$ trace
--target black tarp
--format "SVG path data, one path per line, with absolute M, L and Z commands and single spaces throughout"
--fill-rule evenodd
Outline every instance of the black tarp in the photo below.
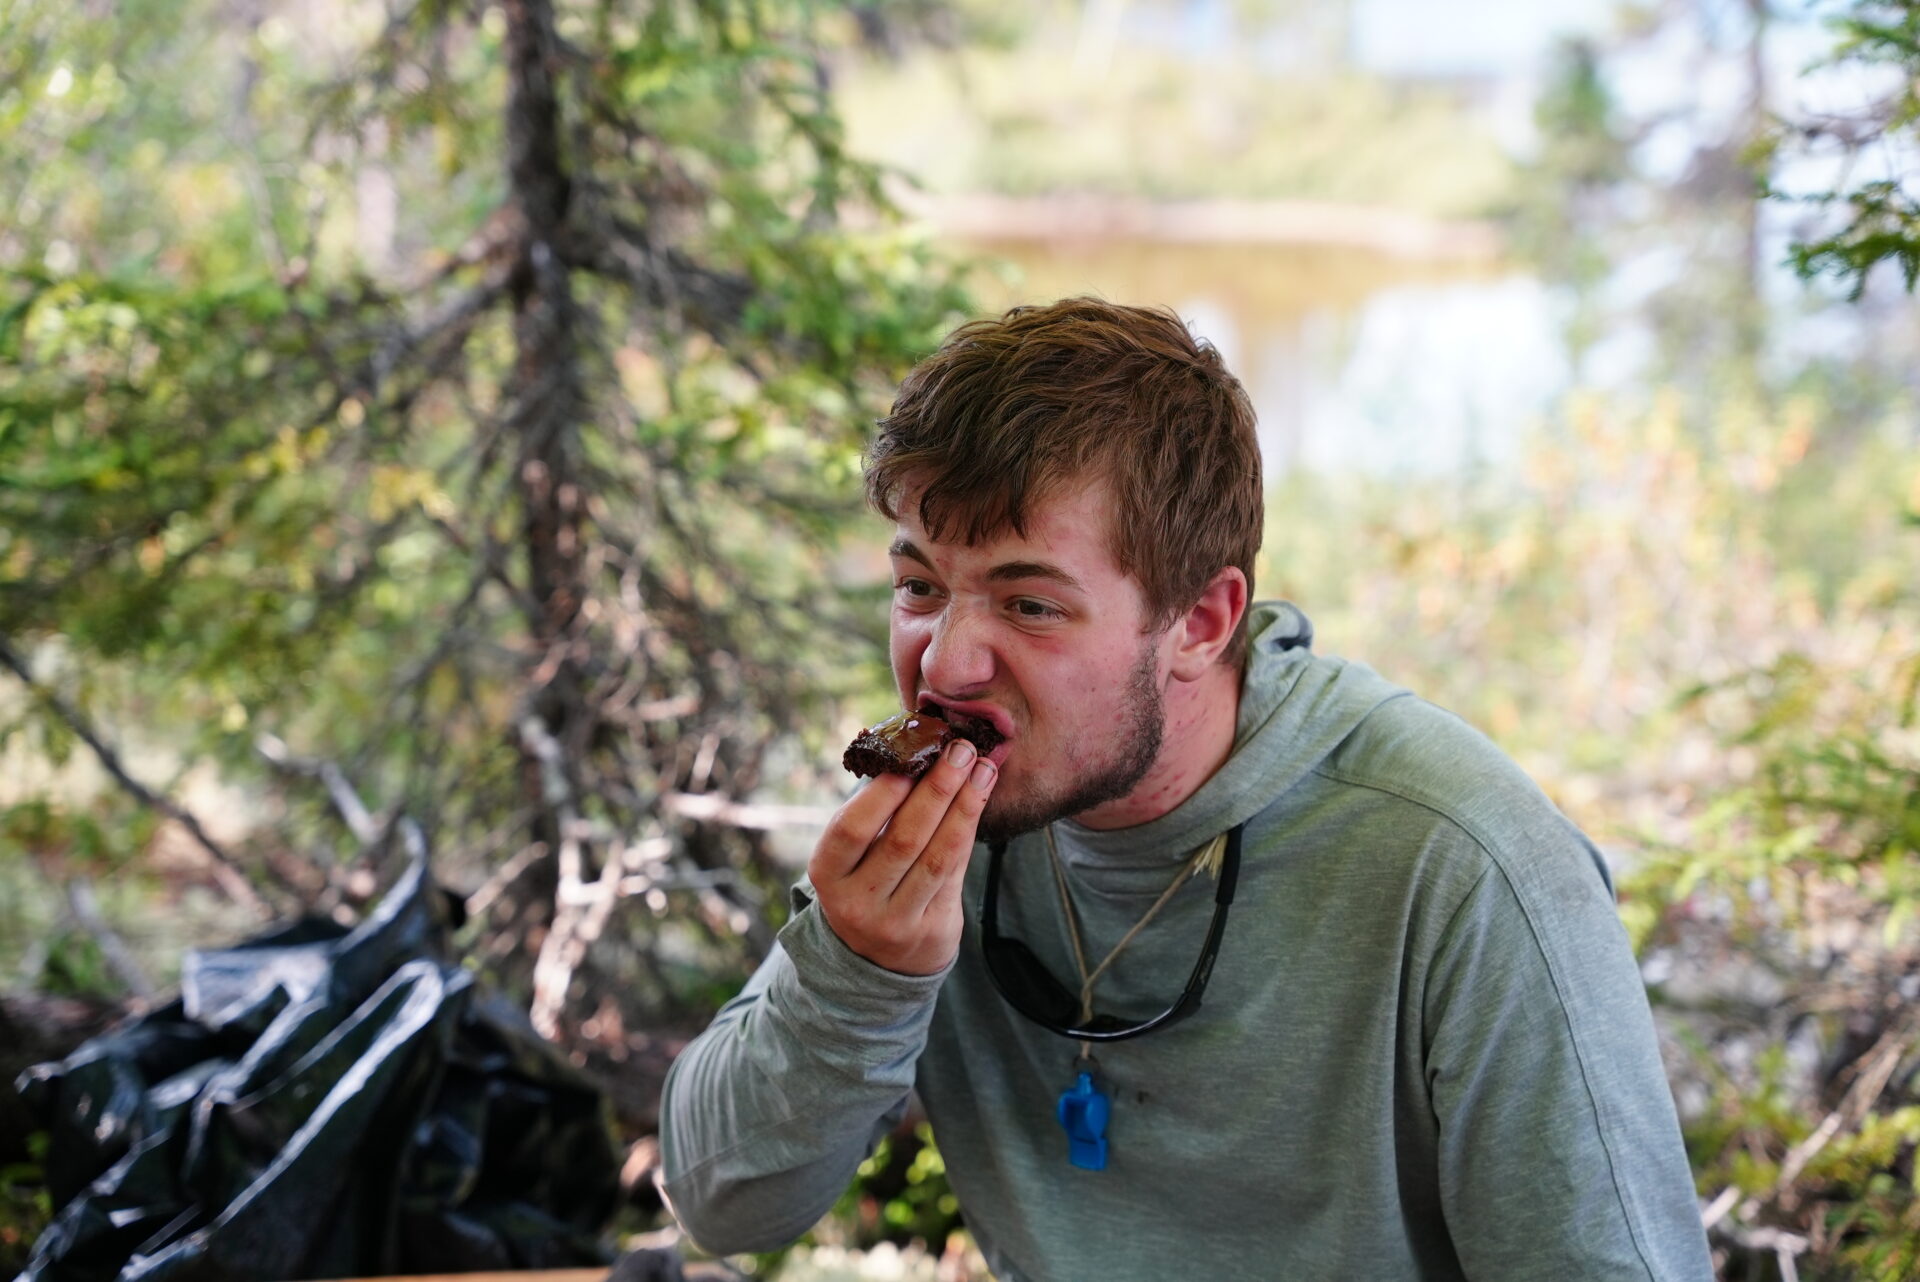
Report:
M 230 948 L 187 955 L 180 999 L 91 1040 L 66 1060 L 29 1069 L 19 1080 L 19 1092 L 50 1135 L 44 1168 L 57 1217 L 37 1243 L 22 1282 L 272 1282 L 371 1275 L 593 1265 L 610 1258 L 599 1238 L 618 1197 L 618 1155 L 605 1098 L 510 1006 L 485 994 L 446 951 L 448 902 L 417 859 L 367 919 L 351 931 L 323 919 L 305 919 Z

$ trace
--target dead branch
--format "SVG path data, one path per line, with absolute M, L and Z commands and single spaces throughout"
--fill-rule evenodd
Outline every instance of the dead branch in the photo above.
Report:
M 662 808 L 681 818 L 719 823 L 737 828 L 761 831 L 789 828 L 825 829 L 835 811 L 823 806 L 740 803 L 715 794 L 693 794 L 676 792 L 664 794 L 660 799 Z
M 1765 1195 L 1752 1195 L 1741 1201 L 1737 1187 L 1729 1186 L 1702 1212 L 1703 1226 L 1712 1231 L 1732 1211 L 1737 1222 L 1723 1230 L 1748 1245 L 1741 1232 L 1750 1237 L 1761 1230 L 1746 1229 L 1765 1204 L 1782 1202 L 1808 1164 L 1840 1134 L 1859 1128 L 1884 1090 L 1909 1047 L 1916 1021 L 1912 1016 L 1897 1021 L 1885 1031 L 1863 1059 L 1855 1080 L 1841 1101 L 1808 1136 L 1790 1150 L 1782 1162 L 1779 1175 Z M 1799 1251 L 1805 1251 L 1805 1239 L 1800 1239 Z
M 352 859 L 353 864 L 377 867 L 383 862 L 380 858 L 397 829 L 410 857 L 426 859 L 426 838 L 414 821 L 398 811 L 388 811 L 384 820 L 375 818 L 342 769 L 330 760 L 295 757 L 284 742 L 272 734 L 260 734 L 255 741 L 256 752 L 273 767 L 286 774 L 317 780 L 323 785 L 337 814 L 360 844 Z M 344 893 L 353 894 L 350 879 L 342 881 L 342 867 L 336 861 L 324 874 L 327 888 L 318 905 L 324 911 L 339 911 Z
M 1807 1252 L 1811 1241 L 1805 1236 L 1781 1229 L 1766 1226 L 1752 1227 L 1730 1224 L 1717 1229 L 1717 1235 L 1749 1251 L 1769 1251 L 1773 1253 L 1782 1282 L 1798 1282 L 1797 1257 Z
M 295 757 L 285 743 L 276 736 L 264 733 L 256 737 L 255 746 L 260 756 L 283 772 L 319 780 L 326 789 L 337 813 L 364 848 L 369 848 L 385 838 L 388 826 L 377 822 L 342 770 L 331 761 Z
M 208 835 L 196 817 L 177 803 L 150 790 L 132 777 L 114 751 L 104 742 L 81 711 L 35 680 L 24 659 L 0 636 L 0 663 L 12 671 L 26 686 L 31 694 L 59 719 L 67 729 L 88 746 L 111 777 L 134 799 L 179 824 L 211 858 L 215 879 L 230 897 L 266 921 L 274 916 L 274 910 L 251 885 L 236 858 Z
M 534 842 L 523 847 L 466 899 L 465 908 L 469 920 L 477 920 L 530 868 L 548 853 L 544 843 Z
M 554 919 L 535 961 L 530 1018 L 537 1032 L 552 1040 L 559 1036 L 558 1018 L 575 970 L 586 951 L 585 931 L 591 929 L 596 936 L 614 896 L 620 871 L 619 860 L 608 858 L 599 885 L 590 892 L 583 876 L 582 823 L 566 776 L 561 745 L 537 716 L 526 716 L 519 725 L 523 746 L 539 762 L 544 802 L 557 815 L 559 836 Z
M 741 881 L 739 874 L 734 869 L 715 869 L 676 872 L 670 875 L 651 874 L 624 877 L 619 884 L 618 893 L 624 897 L 644 896 L 655 890 L 663 892 L 678 890 L 710 891 L 724 886 L 747 900 L 758 902 L 760 898 L 758 892 Z

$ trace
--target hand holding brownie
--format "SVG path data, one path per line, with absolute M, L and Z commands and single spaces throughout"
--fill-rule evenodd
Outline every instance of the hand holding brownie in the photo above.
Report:
M 897 763 L 885 754 L 856 758 L 855 750 L 890 723 L 865 731 L 849 752 L 847 768 L 876 777 L 838 810 L 815 848 L 808 870 L 819 906 L 836 935 L 856 953 L 875 964 L 902 974 L 933 974 L 946 967 L 957 953 L 963 920 L 960 890 L 974 842 L 976 826 L 998 773 L 969 740 L 956 736 L 934 716 L 922 713 L 900 719 L 916 721 Z

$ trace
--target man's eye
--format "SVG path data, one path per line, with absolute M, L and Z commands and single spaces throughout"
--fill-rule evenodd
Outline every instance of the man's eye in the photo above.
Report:
M 915 578 L 902 578 L 895 583 L 895 591 L 905 597 L 914 598 L 921 598 L 928 597 L 934 594 L 933 586 L 926 581 Z
M 1024 598 L 1015 600 L 1012 604 L 1013 611 L 1021 618 L 1029 620 L 1046 620 L 1060 617 L 1061 613 L 1057 608 L 1042 601 Z

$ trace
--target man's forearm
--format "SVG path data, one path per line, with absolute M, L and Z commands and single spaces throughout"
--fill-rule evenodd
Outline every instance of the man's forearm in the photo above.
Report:
M 907 977 L 880 969 L 848 951 L 811 904 L 794 914 L 773 952 L 743 991 L 678 1058 L 668 1076 L 661 1112 L 663 1189 L 682 1225 L 703 1248 L 721 1253 L 778 1248 L 806 1231 L 837 1199 L 878 1136 L 903 1111 L 942 976 Z

